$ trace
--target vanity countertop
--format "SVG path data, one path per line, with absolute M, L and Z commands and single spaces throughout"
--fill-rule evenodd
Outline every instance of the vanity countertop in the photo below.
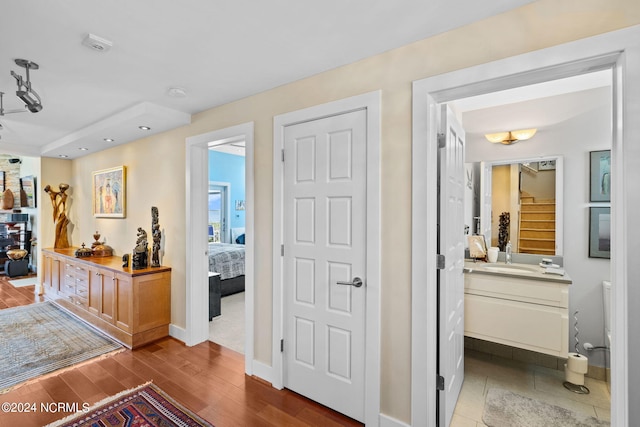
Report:
M 464 267 L 464 273 L 495 275 L 505 277 L 513 277 L 521 279 L 537 280 L 550 282 L 571 284 L 572 280 L 566 272 L 562 275 L 545 273 L 545 268 L 538 265 L 530 264 L 516 264 L 518 263 L 507 264 L 502 262 L 490 263 L 482 261 L 465 260 Z

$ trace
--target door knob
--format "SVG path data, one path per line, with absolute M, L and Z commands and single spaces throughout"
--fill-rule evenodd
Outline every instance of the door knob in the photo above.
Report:
M 363 283 L 362 279 L 358 277 L 354 277 L 352 281 L 351 282 L 339 281 L 335 282 L 339 285 L 344 285 L 353 286 L 358 288 L 362 286 L 364 284 Z

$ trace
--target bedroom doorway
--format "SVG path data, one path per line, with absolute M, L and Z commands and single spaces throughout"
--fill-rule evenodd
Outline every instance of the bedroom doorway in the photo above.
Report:
M 238 197 L 238 203 L 230 196 L 230 208 L 232 218 L 237 214 L 244 220 L 243 234 L 244 244 L 244 349 L 245 371 L 249 376 L 253 374 L 254 343 L 253 338 L 254 296 L 254 226 L 253 138 L 254 122 L 250 122 L 186 138 L 186 167 L 187 173 L 186 190 L 187 243 L 186 299 L 186 329 L 173 327 L 172 334 L 190 346 L 209 340 L 209 257 L 208 218 L 209 170 L 209 149 L 213 146 L 236 144 L 243 141 L 245 153 L 244 162 L 245 167 L 244 176 L 245 189 L 242 198 Z M 234 225 L 230 220 L 229 233 Z
M 208 151 L 208 177 L 209 181 L 208 208 L 208 222 L 209 240 L 208 244 L 209 268 L 209 340 L 240 353 L 244 353 L 245 327 L 245 204 L 246 186 L 245 182 L 246 160 L 246 149 L 244 137 L 235 138 L 211 142 Z

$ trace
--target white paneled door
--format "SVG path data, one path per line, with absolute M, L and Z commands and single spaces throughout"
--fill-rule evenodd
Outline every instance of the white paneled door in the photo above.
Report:
M 359 110 L 286 127 L 284 146 L 284 332 L 284 386 L 357 420 L 364 421 L 364 410 L 366 258 L 366 110 Z
M 438 425 L 442 427 L 449 426 L 462 385 L 464 374 L 464 281 L 463 277 L 464 249 L 464 132 L 450 109 L 443 105 L 441 114 L 443 122 L 444 144 L 440 149 L 439 164 L 439 196 L 438 205 L 439 253 L 445 256 L 444 268 L 439 271 L 438 287 L 439 293 L 439 351 L 438 366 L 439 374 L 444 380 L 443 388 L 438 395 L 439 404 Z

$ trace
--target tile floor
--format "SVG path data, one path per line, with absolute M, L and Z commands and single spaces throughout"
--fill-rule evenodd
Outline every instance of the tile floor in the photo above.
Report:
M 564 372 L 557 370 L 502 358 L 497 356 L 470 350 L 465 350 L 465 378 L 460 396 L 452 420 L 451 427 L 478 427 L 485 426 L 482 419 L 485 398 L 489 388 L 496 387 L 506 389 L 522 395 L 605 420 L 610 420 L 610 396 L 606 382 L 589 378 L 585 378 L 585 385 L 591 390 L 589 395 L 580 395 L 563 388 Z

